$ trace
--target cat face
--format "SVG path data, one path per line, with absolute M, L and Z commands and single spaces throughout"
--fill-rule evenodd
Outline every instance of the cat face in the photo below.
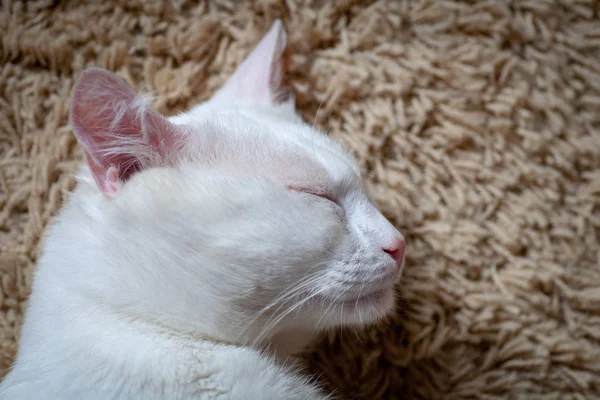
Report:
M 400 280 L 405 245 L 404 238 L 382 215 L 367 197 L 356 162 L 336 143 L 300 120 L 293 110 L 293 101 L 279 86 L 282 73 L 281 59 L 286 35 L 278 21 L 213 99 L 169 120 L 146 107 L 126 84 L 104 70 L 85 71 L 75 87 L 71 117 L 75 133 L 85 150 L 91 173 L 103 197 L 101 208 L 125 236 L 136 236 L 152 267 L 156 282 L 147 276 L 148 291 L 163 287 L 162 313 L 180 313 L 180 318 L 209 318 L 224 327 L 233 326 L 253 339 L 260 341 L 277 332 L 298 328 L 320 329 L 338 325 L 370 323 L 387 314 L 394 304 L 394 285 Z M 215 311 L 193 312 L 208 303 Z
M 300 312 L 290 311 L 288 323 L 324 327 L 335 324 L 359 324 L 373 321 L 387 313 L 394 304 L 393 288 L 400 278 L 405 245 L 403 237 L 381 214 L 367 197 L 356 163 L 335 143 L 319 132 L 293 118 L 283 118 L 268 108 L 241 107 L 208 113 L 207 109 L 197 108 L 194 114 L 178 117 L 177 121 L 222 138 L 229 138 L 222 150 L 212 149 L 211 167 L 218 171 L 227 171 L 228 177 L 238 186 L 243 181 L 253 182 L 256 186 L 247 190 L 257 196 L 246 198 L 247 192 L 238 191 L 235 208 L 246 210 L 237 220 L 221 221 L 229 226 L 225 231 L 230 232 L 241 226 L 246 226 L 234 240 L 228 233 L 230 243 L 223 250 L 236 249 L 237 254 L 231 255 L 230 265 L 247 265 L 246 260 L 252 258 L 256 274 L 238 273 L 248 278 L 245 285 L 247 296 L 238 296 L 238 307 L 247 307 L 244 314 L 253 315 L 263 312 L 275 319 L 275 310 L 284 304 L 284 312 L 298 306 Z M 191 162 L 190 171 L 197 165 Z M 197 143 L 199 149 L 206 143 Z M 198 163 L 203 166 L 202 156 Z M 190 208 L 195 200 L 190 199 Z M 273 303 L 280 296 L 284 297 Z

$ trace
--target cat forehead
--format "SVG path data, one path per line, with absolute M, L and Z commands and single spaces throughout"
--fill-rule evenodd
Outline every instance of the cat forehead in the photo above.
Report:
M 359 170 L 356 164 L 340 146 L 324 135 L 295 118 L 269 110 L 236 108 L 217 110 L 180 122 L 192 127 L 191 139 L 193 143 L 193 158 L 201 162 L 206 161 L 215 167 L 237 174 L 262 176 L 291 184 L 309 184 L 327 188 L 340 183 L 359 179 Z

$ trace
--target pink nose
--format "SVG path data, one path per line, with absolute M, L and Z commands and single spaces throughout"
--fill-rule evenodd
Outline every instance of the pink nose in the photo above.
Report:
M 401 240 L 395 239 L 391 244 L 383 248 L 383 252 L 389 253 L 399 266 L 402 264 L 405 252 L 406 242 Z

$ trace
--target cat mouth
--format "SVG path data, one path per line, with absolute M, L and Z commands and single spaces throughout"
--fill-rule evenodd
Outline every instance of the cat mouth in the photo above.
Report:
M 340 304 L 352 306 L 359 306 L 363 304 L 378 304 L 384 302 L 393 290 L 393 287 L 386 287 L 371 291 L 361 293 L 357 296 L 352 298 L 347 298 L 340 301 Z
M 376 305 L 388 302 L 391 296 L 394 297 L 394 289 L 400 278 L 401 270 L 396 270 L 394 274 L 390 277 L 380 279 L 371 283 L 370 287 L 362 287 L 360 291 L 349 291 L 348 295 L 343 296 L 338 303 L 345 305 L 354 305 L 358 306 L 362 304 L 372 305 Z

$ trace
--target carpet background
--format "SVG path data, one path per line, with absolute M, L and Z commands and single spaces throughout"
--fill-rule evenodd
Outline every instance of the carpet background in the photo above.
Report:
M 73 172 L 83 156 L 68 127 L 67 114 L 74 78 L 88 65 L 111 69 L 139 90 L 156 92 L 155 108 L 168 116 L 212 95 L 277 17 L 282 18 L 289 34 L 289 80 L 296 93 L 298 110 L 311 122 L 321 104 L 316 123 L 355 153 L 380 209 L 406 234 L 409 244 L 397 315 L 375 328 L 327 335 L 306 358 L 326 383 L 348 397 L 371 399 L 415 399 L 600 398 L 600 2 L 591 0 L 533 1 L 282 1 L 173 1 L 168 5 L 157 1 L 103 2 L 3 0 L 0 13 L 0 327 L 0 377 L 13 359 L 41 235 L 74 183 Z

